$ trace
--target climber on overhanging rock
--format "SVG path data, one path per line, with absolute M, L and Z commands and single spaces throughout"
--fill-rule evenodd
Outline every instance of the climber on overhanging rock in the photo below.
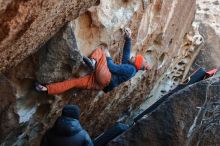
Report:
M 62 111 L 62 115 L 58 118 L 52 128 L 48 130 L 41 140 L 41 142 L 40 146 L 93 146 L 93 143 L 90 137 L 86 131 L 82 128 L 79 122 L 80 110 L 78 106 L 76 105 L 65 105 Z
M 90 74 L 83 77 L 67 80 L 62 82 L 54 83 L 44 86 L 40 84 L 36 84 L 36 90 L 40 92 L 46 92 L 49 94 L 57 94 L 62 93 L 68 90 L 73 88 L 82 89 L 91 89 L 102 90 L 105 92 L 111 91 L 112 89 L 116 87 L 120 84 L 130 79 L 135 75 L 138 70 L 148 70 L 151 68 L 149 64 L 147 62 L 142 55 L 138 55 L 135 57 L 131 57 L 130 59 L 131 47 L 131 31 L 128 27 L 124 29 L 125 33 L 125 42 L 123 50 L 122 64 L 115 64 L 113 61 L 107 48 L 107 45 L 102 48 L 99 48 L 94 51 L 90 57 L 91 58 L 83 57 L 84 62 L 88 65 L 93 72 Z

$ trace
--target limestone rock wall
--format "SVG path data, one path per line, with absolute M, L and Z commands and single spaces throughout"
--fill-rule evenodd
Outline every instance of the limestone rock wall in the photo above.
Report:
M 152 113 L 146 116 L 136 123 L 134 127 L 111 142 L 109 145 L 161 145 L 185 145 L 189 146 L 194 145 L 208 146 L 215 145 L 219 145 L 220 142 L 218 129 L 219 129 L 218 119 L 219 117 L 219 75 L 216 75 L 216 77 L 200 82 L 185 89 L 171 96 L 169 100 L 161 105 Z M 176 63 L 172 63 L 170 67 L 161 77 L 157 82 L 150 94 L 149 99 L 142 103 L 138 110 L 133 112 L 136 113 L 147 108 L 161 96 L 174 87 L 176 81 L 177 81 L 186 75 L 186 69 L 191 73 L 199 67 L 204 67 L 207 69 L 219 68 L 219 44 L 219 28 L 218 26 L 220 17 L 218 13 L 219 9 L 219 1 L 197 0 L 197 6 L 195 18 L 193 25 L 195 34 L 192 40 L 189 34 L 187 36 L 187 43 L 181 47 L 187 48 L 189 49 L 183 49 L 186 54 L 194 50 L 198 55 L 194 62 L 189 61 L 187 65 L 184 63 L 190 55 L 184 59 L 180 54 L 177 60 L 180 64 Z M 202 44 L 197 46 L 198 42 L 202 42 Z M 185 70 L 180 69 L 185 66 Z M 185 72 L 184 74 L 180 72 Z
M 94 93 L 90 95 L 86 92 L 78 98 L 72 98 L 72 103 L 76 103 L 81 106 L 83 112 L 82 115 L 82 122 L 89 131 L 92 136 L 96 136 L 104 130 L 111 126 L 116 120 L 121 120 L 127 123 L 132 122 L 131 113 L 140 106 L 140 104 L 148 98 L 148 94 L 155 84 L 157 80 L 172 63 L 173 68 L 179 61 L 183 60 L 186 65 L 196 57 L 190 57 L 197 51 L 189 51 L 188 56 L 182 52 L 190 50 L 190 46 L 196 50 L 196 47 L 187 42 L 191 42 L 183 39 L 190 30 L 191 32 L 191 24 L 193 20 L 195 12 L 195 1 L 163 1 L 157 0 L 155 1 L 126 1 L 122 4 L 121 1 L 114 1 L 108 2 L 100 1 L 100 5 L 94 8 L 89 9 L 89 11 L 75 20 L 73 24 L 77 28 L 80 26 L 81 29 L 77 29 L 74 30 L 77 40 L 78 47 L 84 55 L 90 54 L 92 50 L 101 43 L 105 43 L 109 46 L 112 56 L 114 56 L 117 63 L 120 60 L 123 42 L 123 37 L 121 27 L 128 26 L 133 30 L 132 39 L 133 45 L 132 50 L 133 54 L 140 52 L 145 55 L 146 58 L 153 67 L 150 72 L 140 72 L 132 79 L 111 92 L 107 94 L 101 92 L 98 94 Z M 131 14 L 131 20 L 126 24 L 120 22 L 121 20 L 126 21 L 127 15 L 119 18 L 121 12 L 127 14 Z M 120 10 L 121 11 L 117 11 L 117 5 L 121 5 Z M 81 33 L 84 29 L 88 33 Z M 193 37 L 196 33 L 192 32 L 191 36 Z M 181 79 L 176 81 L 177 83 L 181 81 L 182 77 Z M 183 47 L 184 43 L 188 47 Z M 184 72 L 185 67 L 181 68 Z M 108 31 L 110 27 L 112 31 Z M 110 116 L 112 120 L 108 120 Z M 83 95 L 84 99 L 80 97 Z M 179 73 L 180 75 L 185 73 Z M 177 59 L 179 57 L 182 59 Z
M 140 113 L 149 107 L 159 99 L 165 95 L 171 90 L 181 83 L 185 80 L 190 70 L 193 63 L 200 52 L 205 42 L 204 37 L 200 34 L 199 30 L 194 27 L 193 28 L 193 32 L 191 31 L 186 35 L 184 36 L 184 40 L 182 45 L 181 46 L 180 50 L 174 59 L 172 59 L 172 62 L 165 72 L 156 80 L 155 81 L 153 89 L 150 92 L 145 101 L 143 101 L 141 105 L 135 110 L 130 114 L 133 116 L 129 116 L 135 118 L 138 113 Z M 194 69 L 194 71 L 199 68 L 198 67 Z

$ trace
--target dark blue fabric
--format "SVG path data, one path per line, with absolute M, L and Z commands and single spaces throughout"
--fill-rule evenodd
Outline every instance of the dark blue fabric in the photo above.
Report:
M 123 64 L 127 64 L 129 62 L 131 51 L 131 38 L 127 37 L 125 37 L 125 41 L 123 49 L 122 65 Z
M 130 79 L 134 76 L 135 76 L 136 72 L 137 72 L 135 66 L 131 64 L 129 64 L 130 55 L 131 47 L 131 39 L 129 38 L 125 38 L 125 42 L 123 50 L 122 64 L 115 64 L 112 59 L 111 57 L 107 57 L 107 64 L 112 76 L 110 84 L 103 89 L 104 92 L 108 92 L 112 90 L 112 89 L 116 87 L 120 84 L 124 82 L 129 80 Z
M 69 117 L 76 119 L 79 119 L 80 115 L 80 108 L 76 105 L 72 105 L 68 104 L 66 105 L 65 105 L 62 111 L 62 116 Z
M 63 116 L 59 117 L 55 123 L 55 125 L 51 129 L 47 131 L 41 142 L 41 146 L 93 146 L 93 143 L 87 132 L 82 128 L 78 120 L 68 117 Z
M 109 142 L 115 138 L 119 135 L 121 134 L 129 128 L 129 126 L 121 123 L 118 123 L 112 127 L 105 132 L 97 138 L 94 141 L 94 146 L 104 146 Z

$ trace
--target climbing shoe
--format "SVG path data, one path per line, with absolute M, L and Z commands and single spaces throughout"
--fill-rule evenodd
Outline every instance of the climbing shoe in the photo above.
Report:
M 89 68 L 92 72 L 95 71 L 96 65 L 96 61 L 93 59 L 91 59 L 85 56 L 83 56 L 83 60 L 85 63 Z
M 47 88 L 44 86 L 38 83 L 35 83 L 35 87 L 36 91 L 41 92 L 47 92 Z

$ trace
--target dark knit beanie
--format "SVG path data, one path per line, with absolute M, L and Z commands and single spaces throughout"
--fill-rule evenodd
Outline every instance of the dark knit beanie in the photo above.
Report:
M 62 116 L 70 117 L 75 119 L 79 120 L 80 114 L 80 108 L 76 105 L 65 105 L 62 111 Z

